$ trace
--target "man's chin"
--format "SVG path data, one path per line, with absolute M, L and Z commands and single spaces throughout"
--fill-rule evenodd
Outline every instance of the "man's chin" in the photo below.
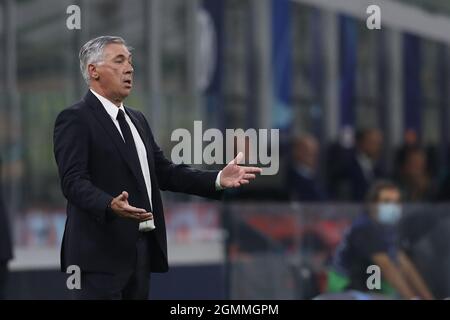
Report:
M 126 97 L 128 97 L 131 92 L 132 88 L 126 88 L 128 89 L 123 89 L 120 93 L 120 95 L 123 101 Z

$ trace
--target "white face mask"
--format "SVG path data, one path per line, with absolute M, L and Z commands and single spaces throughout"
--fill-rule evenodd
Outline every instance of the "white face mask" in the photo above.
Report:
M 400 205 L 399 204 L 389 203 L 383 203 L 378 205 L 377 210 L 377 218 L 380 223 L 388 225 L 395 225 L 400 219 L 402 215 L 402 209 Z

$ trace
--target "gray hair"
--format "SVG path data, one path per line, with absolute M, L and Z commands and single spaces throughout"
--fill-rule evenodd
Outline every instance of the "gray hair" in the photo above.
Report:
M 101 36 L 90 40 L 81 47 L 79 54 L 80 66 L 81 72 L 85 81 L 89 84 L 90 79 L 88 69 L 88 65 L 98 63 L 103 61 L 103 57 L 104 49 L 106 45 L 114 43 L 121 44 L 125 45 L 131 51 L 131 47 L 128 47 L 124 39 L 120 37 L 114 36 Z

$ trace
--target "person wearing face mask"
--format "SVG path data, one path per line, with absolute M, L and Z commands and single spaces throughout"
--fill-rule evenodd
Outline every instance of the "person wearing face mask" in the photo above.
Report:
M 402 216 L 401 197 L 399 188 L 393 183 L 386 181 L 378 181 L 372 186 L 367 195 L 367 202 L 366 211 L 355 219 L 351 226 L 346 232 L 343 240 L 338 247 L 334 256 L 332 267 L 329 273 L 328 284 L 328 292 L 342 292 L 348 290 L 377 294 L 382 294 L 393 298 L 414 299 L 433 299 L 433 295 L 430 291 L 414 265 L 401 248 L 398 243 L 396 226 Z M 375 265 L 379 267 L 381 272 L 381 289 L 368 289 L 368 278 L 374 273 L 367 272 L 368 266 Z

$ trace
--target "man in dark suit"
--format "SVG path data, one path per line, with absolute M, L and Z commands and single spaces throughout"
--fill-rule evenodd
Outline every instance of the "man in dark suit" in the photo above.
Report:
M 318 164 L 319 154 L 320 148 L 319 143 L 314 136 L 308 134 L 305 134 L 294 137 L 292 147 L 292 163 L 288 172 L 288 177 L 287 177 L 290 199 L 293 200 L 307 202 L 318 202 L 326 200 L 326 195 L 316 176 L 316 171 Z
M 246 184 L 262 171 L 258 168 L 238 166 L 242 153 L 221 171 L 202 171 L 193 169 L 185 165 L 176 165 L 164 157 L 143 114 L 123 105 L 123 101 L 130 93 L 133 83 L 133 70 L 131 53 L 121 37 L 103 36 L 89 41 L 80 49 L 80 68 L 90 89 L 81 101 L 62 111 L 57 117 L 54 132 L 54 152 L 59 172 L 63 194 L 67 199 L 67 217 L 61 252 L 61 267 L 63 272 L 71 265 L 77 265 L 81 271 L 81 290 L 74 289 L 76 299 L 147 299 L 149 294 L 150 272 L 168 272 L 167 246 L 163 207 L 159 189 L 187 193 L 217 199 L 221 196 L 221 189 L 235 187 Z
M 377 180 L 384 177 L 383 171 L 378 161 L 382 150 L 383 136 L 381 132 L 377 129 L 364 129 L 357 132 L 356 137 L 356 147 L 349 164 L 347 168 L 347 177 L 350 184 L 351 200 L 360 202 L 364 200 L 365 196 L 373 183 Z
M 7 281 L 8 269 L 8 262 L 12 257 L 12 248 L 8 221 L 8 217 L 5 204 L 4 205 L 2 194 L 2 189 L 0 184 L 0 300 L 5 299 L 5 293 Z M 1 160 L 0 162 L 0 174 L 1 172 Z M 0 182 L 1 180 L 1 173 L 0 175 Z

